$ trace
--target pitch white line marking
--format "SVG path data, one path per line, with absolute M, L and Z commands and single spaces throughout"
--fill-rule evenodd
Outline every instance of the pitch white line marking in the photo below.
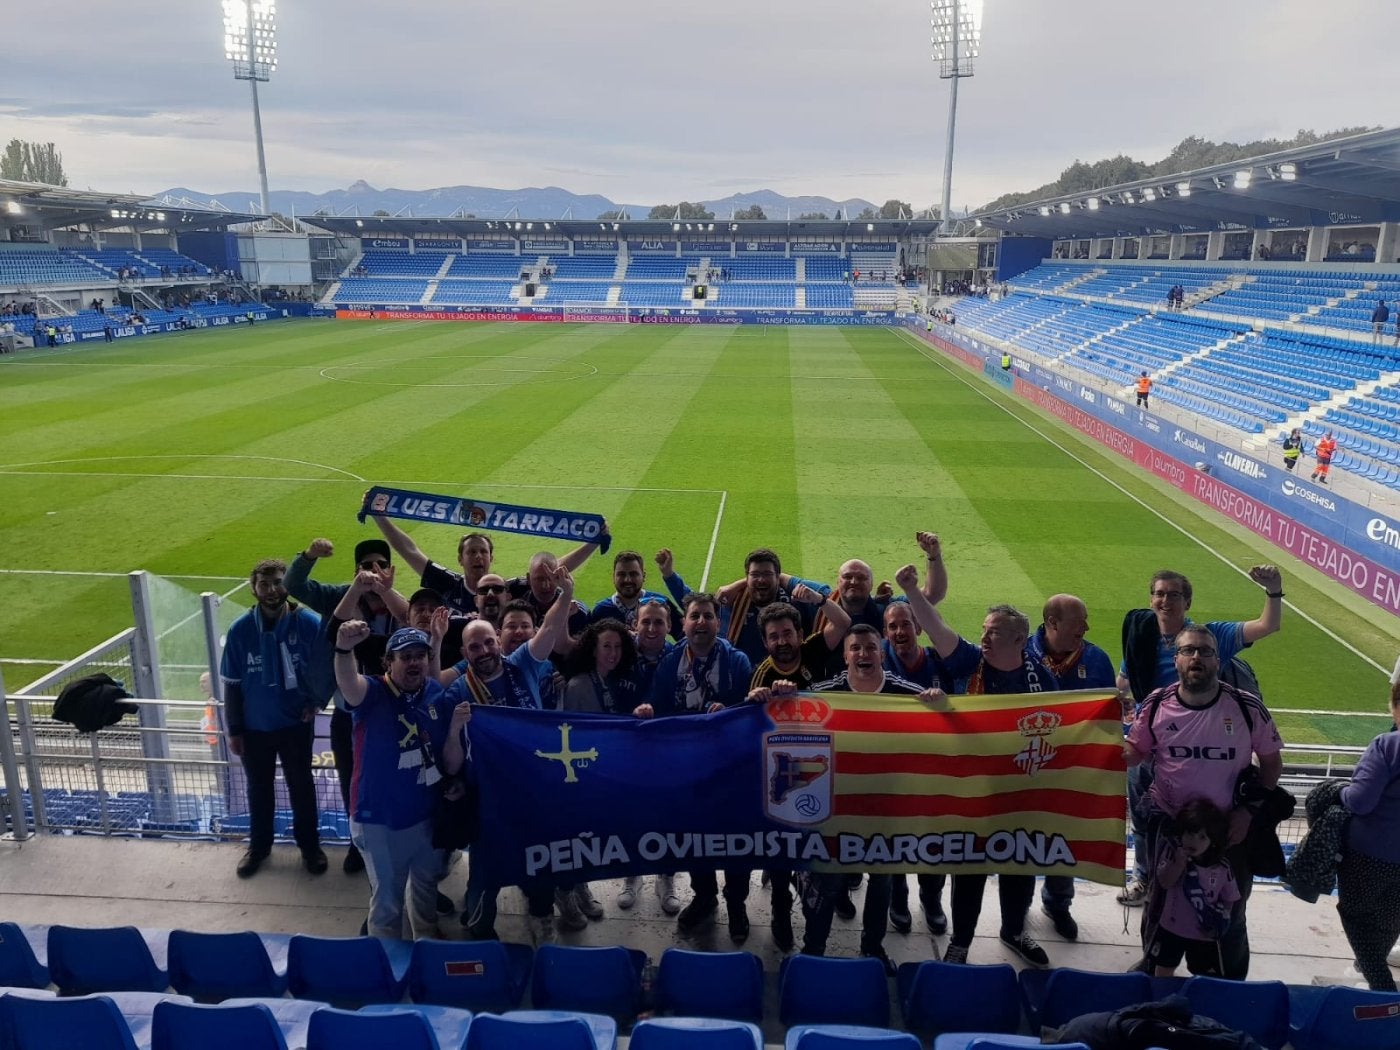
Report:
M 710 572 L 728 496 L 727 491 L 721 491 L 721 496 L 713 531 L 702 574 L 700 590 L 707 590 L 707 583 Z
M 1194 535 L 1184 527 L 1134 494 L 1061 444 L 1053 437 L 990 397 L 980 386 L 973 383 L 950 363 L 942 360 L 927 349 L 920 340 L 903 328 L 898 333 L 921 354 L 993 405 L 1143 508 L 1201 547 L 1237 573 L 1248 578 L 1247 571 L 1237 566 L 1223 554 Z M 1293 603 L 1285 600 L 1283 604 L 1341 646 L 1388 677 L 1392 669 L 1377 662 Z
M 288 463 L 330 471 L 344 475 L 348 479 L 364 483 L 366 479 L 350 471 L 329 465 L 291 458 L 253 455 L 188 453 L 183 455 L 165 454 L 97 457 L 85 457 L 66 459 L 0 464 L 0 472 L 13 472 L 13 468 L 32 466 L 49 466 L 78 463 L 123 462 L 138 462 L 154 460 L 189 459 L 232 459 Z M 180 475 L 152 475 L 173 477 Z M 115 472 L 113 476 L 124 476 Z M 248 480 L 269 480 L 259 478 Z
M 44 570 L 0 568 L 0 574 L 17 575 L 44 575 L 109 578 L 125 578 L 129 576 L 128 572 L 79 571 L 63 570 Z M 240 580 L 246 585 L 246 581 L 243 577 L 230 576 L 176 574 L 155 574 L 171 580 L 188 580 L 226 582 Z

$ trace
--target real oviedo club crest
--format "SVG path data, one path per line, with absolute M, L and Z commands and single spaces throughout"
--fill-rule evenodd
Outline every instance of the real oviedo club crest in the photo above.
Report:
M 832 813 L 834 757 L 832 733 L 823 726 L 830 713 L 829 704 L 805 696 L 770 701 L 765 710 L 775 726 L 764 738 L 765 812 L 771 819 L 791 825 L 806 826 L 823 823 Z

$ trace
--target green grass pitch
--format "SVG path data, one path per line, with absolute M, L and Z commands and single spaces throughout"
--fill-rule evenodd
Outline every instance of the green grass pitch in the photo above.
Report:
M 1116 657 L 1123 610 L 1144 604 L 1151 571 L 1170 565 L 1194 579 L 1196 618 L 1253 618 L 1264 598 L 1237 568 L 1281 560 L 1288 595 L 1284 631 L 1250 652 L 1271 707 L 1381 713 L 1400 623 L 1015 399 L 894 330 L 298 321 L 21 354 L 0 362 L 0 582 L 0 659 L 68 658 L 130 624 L 124 581 L 118 577 L 49 574 L 64 571 L 227 577 L 221 580 L 176 580 L 189 590 L 229 591 L 262 556 L 290 557 L 320 534 L 338 543 L 337 557 L 317 567 L 321 579 L 345 580 L 355 540 L 378 532 L 353 520 L 366 481 L 606 514 L 620 547 L 674 548 L 681 573 L 697 587 L 712 552 L 711 585 L 737 578 L 748 549 L 771 545 L 792 571 L 830 581 L 845 557 L 864 557 L 882 580 L 919 556 L 914 531 L 936 530 L 943 536 L 952 584 L 943 612 L 953 626 L 974 638 L 987 604 L 1012 601 L 1036 620 L 1046 595 L 1071 590 L 1087 600 L 1094 639 Z M 1279 719 L 1294 741 L 1366 742 L 1382 721 L 1289 714 Z M 428 555 L 451 565 L 457 531 L 425 524 L 410 529 Z M 594 558 L 579 576 L 579 594 L 589 601 L 610 593 L 610 558 Z M 535 541 L 503 534 L 496 538 L 499 569 L 521 572 Z M 42 666 L 0 663 L 11 688 L 37 676 Z

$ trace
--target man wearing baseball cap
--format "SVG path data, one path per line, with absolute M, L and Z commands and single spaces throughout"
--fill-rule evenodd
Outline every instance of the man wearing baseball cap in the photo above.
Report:
M 385 673 L 373 676 L 358 673 L 354 648 L 369 636 L 369 625 L 356 619 L 340 625 L 336 635 L 334 662 L 337 686 L 353 717 L 356 776 L 351 787 L 351 836 L 365 860 L 371 891 L 367 928 L 371 936 L 393 939 L 401 938 L 406 894 L 414 937 L 437 936 L 437 885 L 443 860 L 432 844 L 432 820 L 441 778 L 438 760 L 447 737 L 452 711 L 433 673 L 447 619 L 446 608 L 434 613 L 431 634 L 411 627 L 397 629 L 385 642 Z
M 369 625 L 370 633 L 356 648 L 356 656 L 361 672 L 374 673 L 383 667 L 384 645 L 389 635 L 407 620 L 403 598 L 393 591 L 394 571 L 389 544 L 379 537 L 362 539 L 354 548 L 355 584 L 326 584 L 309 578 L 316 562 L 334 556 L 334 546 L 328 538 L 317 538 L 293 559 L 286 572 L 285 586 L 289 594 L 327 621 L 329 640 L 333 640 L 336 627 L 329 619 L 350 590 L 358 584 L 353 617 Z M 348 812 L 353 769 L 352 724 L 350 714 L 337 704 L 330 718 L 330 741 L 342 797 Z M 353 843 L 343 861 L 343 870 L 349 875 L 363 870 L 364 863 Z M 325 699 L 330 699 L 334 686 L 334 674 L 331 666 L 323 666 L 326 682 Z

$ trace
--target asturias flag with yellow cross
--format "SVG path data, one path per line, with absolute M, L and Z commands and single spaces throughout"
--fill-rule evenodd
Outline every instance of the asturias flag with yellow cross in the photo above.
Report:
M 481 833 L 472 856 L 502 886 L 540 879 L 591 879 L 643 873 L 750 867 L 899 872 L 1067 874 L 1112 885 L 1122 884 L 1125 859 L 1125 781 L 1119 701 L 1101 690 L 1022 695 L 953 696 L 939 709 L 907 696 L 838 693 L 805 695 L 731 708 L 717 714 L 648 719 L 478 706 L 470 724 L 470 772 L 480 788 Z

